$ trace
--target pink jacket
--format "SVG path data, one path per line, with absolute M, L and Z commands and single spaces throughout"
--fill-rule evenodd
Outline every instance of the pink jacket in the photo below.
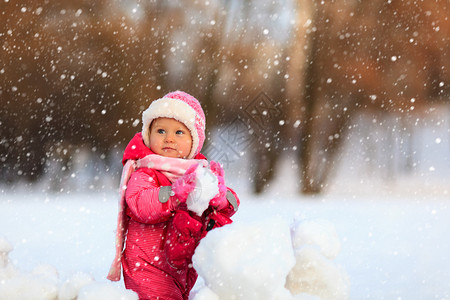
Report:
M 140 299 L 188 299 L 189 293 L 197 278 L 197 274 L 190 264 L 175 266 L 169 263 L 166 249 L 167 231 L 176 212 L 186 208 L 177 206 L 176 198 L 172 197 L 165 203 L 160 202 L 158 196 L 161 187 L 171 185 L 170 181 L 161 172 L 148 168 L 139 168 L 131 175 L 126 192 L 126 213 L 129 218 L 128 223 L 128 231 L 126 237 L 126 244 L 122 260 L 124 279 L 126 287 L 138 293 Z M 137 160 L 149 154 L 154 154 L 144 144 L 140 132 L 130 142 L 126 148 L 123 158 L 123 164 L 129 159 Z M 237 210 L 230 204 L 226 209 L 213 213 L 220 218 L 230 218 Z M 204 215 L 197 219 L 201 225 L 207 223 L 208 216 Z M 198 154 L 195 159 L 206 159 L 202 154 Z M 239 201 L 235 193 L 229 189 L 234 196 L 239 206 Z M 192 242 L 197 246 L 198 240 Z M 203 230 L 202 237 L 207 233 Z

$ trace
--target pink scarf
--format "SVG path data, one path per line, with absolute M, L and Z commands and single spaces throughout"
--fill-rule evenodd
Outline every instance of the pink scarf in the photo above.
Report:
M 128 181 L 134 171 L 139 168 L 146 167 L 159 171 L 165 175 L 172 183 L 181 176 L 182 176 L 189 167 L 195 164 L 200 164 L 205 168 L 208 164 L 207 160 L 201 159 L 186 159 L 165 157 L 154 154 L 150 154 L 139 160 L 128 160 L 125 164 L 123 168 L 120 184 L 120 192 L 119 207 L 116 236 L 116 250 L 115 257 L 110 269 L 107 279 L 114 281 L 119 281 L 121 274 L 121 259 L 125 241 L 125 237 L 128 225 L 126 213 L 126 202 L 125 195 Z
M 200 164 L 204 167 L 208 167 L 208 162 L 204 159 L 190 159 L 172 158 L 154 154 L 150 154 L 141 159 L 136 161 L 136 168 L 140 168 L 145 167 L 157 170 L 164 174 L 172 183 L 181 176 L 185 173 L 188 168 L 195 164 Z

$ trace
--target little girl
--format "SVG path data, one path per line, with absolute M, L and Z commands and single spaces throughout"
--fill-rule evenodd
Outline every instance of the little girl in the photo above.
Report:
M 205 115 L 198 100 L 185 92 L 178 91 L 167 94 L 162 98 L 152 102 L 148 109 L 143 112 L 143 131 L 135 135 L 125 149 L 123 160 L 124 168 L 121 181 L 121 193 L 116 242 L 116 255 L 107 279 L 119 281 L 122 264 L 125 286 L 138 294 L 140 299 L 188 299 L 189 294 L 198 276 L 192 265 L 192 256 L 200 240 L 211 229 L 231 222 L 230 218 L 237 210 L 239 201 L 234 191 L 224 185 L 224 169 L 214 161 L 208 162 L 200 152 L 205 139 Z

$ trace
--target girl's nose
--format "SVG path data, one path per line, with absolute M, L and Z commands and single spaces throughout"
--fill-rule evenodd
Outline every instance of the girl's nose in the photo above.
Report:
M 170 143 L 174 141 L 173 135 L 169 133 L 167 134 L 166 134 L 165 138 L 165 142 Z

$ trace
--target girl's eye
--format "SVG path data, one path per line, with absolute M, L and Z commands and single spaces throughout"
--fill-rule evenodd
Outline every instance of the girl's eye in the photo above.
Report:
M 179 130 L 175 132 L 177 133 L 175 134 L 180 135 L 185 133 L 181 130 Z
M 160 134 L 164 134 L 165 133 L 164 129 L 159 129 L 156 131 Z

